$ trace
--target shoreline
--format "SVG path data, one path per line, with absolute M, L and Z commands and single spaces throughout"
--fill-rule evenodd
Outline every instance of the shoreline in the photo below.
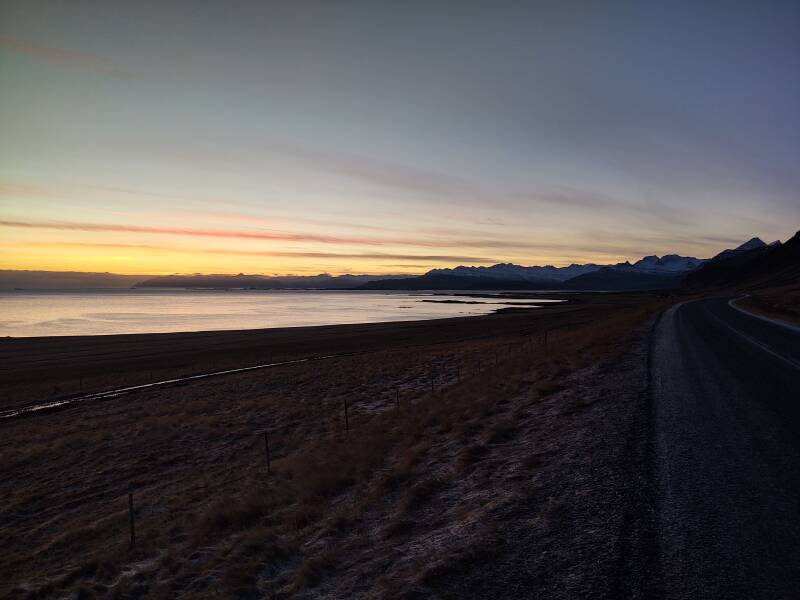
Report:
M 642 302 L 642 295 L 594 295 L 586 294 L 564 303 L 550 304 L 534 310 L 524 307 L 507 307 L 486 315 L 410 321 L 223 331 L 82 336 L 62 336 L 0 339 L 0 388 L 3 398 L 0 409 L 6 409 L 63 396 L 96 392 L 196 374 L 320 355 L 353 352 L 394 351 L 409 347 L 462 341 L 467 342 L 504 335 L 531 335 L 578 321 L 589 322 L 598 311 L 604 313 L 622 306 Z
M 102 336 L 177 334 L 253 331 L 257 330 L 424 321 L 489 315 L 507 308 L 528 307 L 533 308 L 555 303 L 565 303 L 570 299 L 551 295 L 522 295 L 491 293 L 462 293 L 454 290 L 446 293 L 365 292 L 365 296 L 379 296 L 384 298 L 376 301 L 366 300 L 364 304 L 338 301 L 331 305 L 317 306 L 317 300 L 262 302 L 241 307 L 238 300 L 224 302 L 216 309 L 219 314 L 208 314 L 190 304 L 180 311 L 163 315 L 153 309 L 152 303 L 125 305 L 116 302 L 96 319 L 85 311 L 104 311 L 102 304 L 90 309 L 82 305 L 68 302 L 65 309 L 57 309 L 54 315 L 48 305 L 38 300 L 30 306 L 32 313 L 21 306 L 19 298 L 31 294 L 43 297 L 65 295 L 69 297 L 87 293 L 80 290 L 42 290 L 35 292 L 19 292 L 8 294 L 13 298 L 7 308 L 10 312 L 0 328 L 0 340 L 76 338 Z M 317 295 L 319 291 L 277 290 L 277 298 L 287 294 Z M 120 290 L 91 290 L 89 294 L 117 296 Z M 362 292 L 347 290 L 328 290 L 333 295 Z M 58 325 L 59 321 L 86 321 L 79 324 Z M 123 318 L 130 314 L 138 317 L 130 322 Z M 198 290 L 180 290 L 191 296 Z
M 358 350 L 366 352 L 462 339 L 466 341 L 484 337 L 487 329 L 506 332 L 528 326 L 529 312 L 554 314 L 554 306 L 539 310 L 515 309 L 510 312 L 495 311 L 490 314 L 409 321 L 214 331 L 7 338 L 0 338 L 0 388 L 4 393 L 0 409 L 71 394 L 106 390 L 110 388 L 147 383 L 151 381 L 270 362 L 278 362 L 322 354 L 346 353 Z M 559 315 L 566 307 L 559 304 Z
M 534 310 L 527 307 L 505 307 L 488 314 L 424 320 L 220 331 L 13 338 L 0 338 L 0 409 L 8 409 L 65 396 L 80 395 L 199 374 L 323 355 L 357 352 L 398 351 L 411 347 L 474 341 L 501 336 L 537 335 L 576 323 L 588 323 L 600 315 L 647 300 L 649 294 L 571 294 L 571 302 L 546 304 Z

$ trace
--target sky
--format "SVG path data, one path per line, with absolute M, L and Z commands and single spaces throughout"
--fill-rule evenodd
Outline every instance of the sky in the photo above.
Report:
M 108 271 L 120 273 L 415 273 L 453 265 L 608 263 L 673 252 L 705 258 L 756 235 L 767 241 L 789 238 L 800 226 L 800 5 L 797 1 L 473 2 L 331 2 L 75 1 L 0 0 L 0 269 Z

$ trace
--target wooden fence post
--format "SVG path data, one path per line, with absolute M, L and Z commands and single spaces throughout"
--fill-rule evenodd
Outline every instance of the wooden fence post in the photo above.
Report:
M 130 547 L 131 549 L 135 547 L 136 538 L 135 537 L 135 522 L 134 511 L 133 496 L 132 492 L 129 492 L 128 497 L 129 508 L 130 530 Z
M 265 449 L 267 468 L 267 473 L 271 475 L 271 459 L 269 441 L 268 437 L 268 433 L 265 429 L 264 434 Z

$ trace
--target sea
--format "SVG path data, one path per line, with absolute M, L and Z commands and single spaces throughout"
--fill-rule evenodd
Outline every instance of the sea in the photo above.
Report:
M 501 308 L 515 305 L 535 309 L 530 299 L 516 300 L 502 298 L 496 294 L 483 297 L 436 293 L 357 291 L 175 290 L 143 289 L 105 290 L 71 291 L 0 291 L 0 337 L 13 337 L 99 335 L 254 329 L 419 320 L 488 314 Z M 541 299 L 537 303 L 558 301 Z

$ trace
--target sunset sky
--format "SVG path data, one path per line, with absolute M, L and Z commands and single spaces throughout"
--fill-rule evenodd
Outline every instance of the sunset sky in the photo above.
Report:
M 768 241 L 790 237 L 800 226 L 800 2 L 783 2 L 225 2 L 52 2 L 0 0 L 0 269 L 82 270 L 127 273 L 414 273 L 454 264 L 612 262 L 671 252 L 705 257 L 757 235 Z

